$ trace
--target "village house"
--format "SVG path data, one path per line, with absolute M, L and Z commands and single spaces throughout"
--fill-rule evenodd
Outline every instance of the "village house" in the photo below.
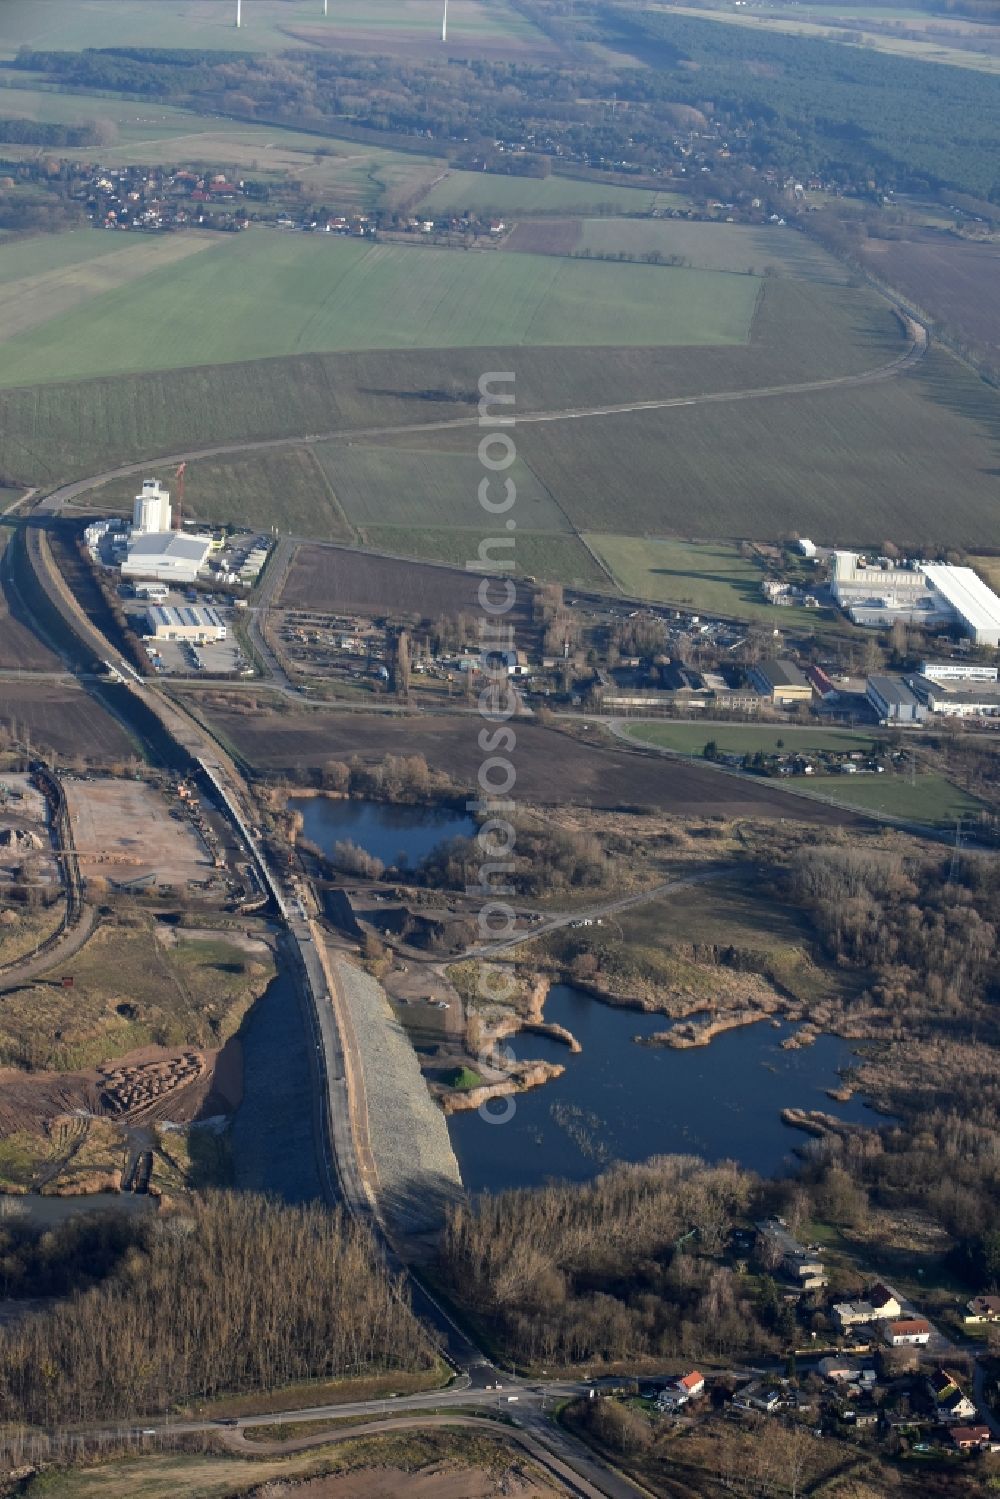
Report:
M 841 1331 L 846 1331 L 853 1327 L 900 1318 L 902 1308 L 899 1301 L 891 1289 L 882 1283 L 877 1283 L 871 1290 L 866 1300 L 852 1303 L 840 1303 L 833 1306 L 833 1315 Z
M 1000 1320 L 1000 1296 L 994 1295 L 981 1295 L 975 1297 L 967 1303 L 967 1309 L 964 1321 L 969 1324 L 976 1323 L 994 1322 Z
M 733 1398 L 733 1408 L 740 1410 L 755 1411 L 770 1414 L 778 1407 L 781 1399 L 781 1392 L 778 1388 L 766 1385 L 760 1380 L 753 1381 L 735 1394 Z
M 823 1263 L 819 1257 L 797 1241 L 789 1231 L 783 1220 L 775 1218 L 761 1221 L 756 1225 L 758 1233 L 771 1253 L 780 1257 L 781 1270 L 802 1290 L 821 1289 L 828 1283 Z
M 956 1448 L 961 1451 L 980 1451 L 989 1450 L 994 1447 L 989 1427 L 985 1425 L 952 1427 L 949 1431 L 949 1437 Z
M 927 1345 L 931 1332 L 930 1324 L 925 1320 L 917 1317 L 888 1322 L 884 1329 L 885 1341 L 892 1347 Z

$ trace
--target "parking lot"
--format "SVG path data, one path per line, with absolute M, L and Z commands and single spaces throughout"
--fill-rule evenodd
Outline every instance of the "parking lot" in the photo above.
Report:
M 124 601 L 124 609 L 132 627 L 143 640 L 154 668 L 165 675 L 190 676 L 232 675 L 252 671 L 233 632 L 233 622 L 236 611 L 229 599 L 193 590 L 173 590 L 164 598 L 127 597 Z M 179 608 L 212 608 L 220 615 L 227 630 L 226 639 L 205 644 L 150 638 L 148 634 L 147 612 L 158 605 Z

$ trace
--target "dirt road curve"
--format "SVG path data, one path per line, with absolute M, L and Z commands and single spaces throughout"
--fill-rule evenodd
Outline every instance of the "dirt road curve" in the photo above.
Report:
M 923 358 L 928 346 L 927 329 L 908 316 L 898 312 L 907 332 L 906 350 L 888 363 L 865 372 L 791 384 L 600 406 L 518 413 L 518 426 L 722 403 L 739 402 L 823 391 L 848 386 L 860 386 L 895 378 Z M 284 437 L 248 442 L 236 442 L 167 455 L 148 455 L 145 459 L 64 486 L 50 494 L 38 508 L 41 513 L 58 511 L 73 498 L 106 481 L 140 474 L 153 462 L 175 465 L 200 459 L 312 445 L 332 441 L 342 442 L 479 426 L 479 414 L 436 421 L 349 429 L 296 437 Z
M 226 1432 L 223 1439 L 230 1449 L 243 1455 L 281 1456 L 360 1437 L 383 1434 L 394 1430 L 467 1427 L 475 1430 L 481 1436 L 493 1437 L 521 1449 L 570 1493 L 583 1499 L 634 1499 L 641 1491 L 625 1479 L 594 1463 L 594 1472 L 600 1483 L 598 1488 L 575 1468 L 585 1466 L 585 1449 L 573 1444 L 574 1468 L 563 1462 L 549 1447 L 555 1432 L 547 1433 L 548 1441 L 544 1445 L 524 1430 L 498 1424 L 489 1418 L 457 1415 L 402 1417 L 355 1426 L 342 1431 L 328 1429 L 321 1434 L 278 1442 L 248 1442 L 240 1430 Z

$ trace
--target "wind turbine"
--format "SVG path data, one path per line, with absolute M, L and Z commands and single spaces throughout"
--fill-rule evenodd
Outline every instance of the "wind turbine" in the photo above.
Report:
M 325 18 L 328 17 L 328 0 L 323 0 L 323 15 Z
M 236 28 L 241 29 L 241 12 L 242 0 L 236 0 Z
M 447 37 L 448 0 L 444 0 L 441 37 L 442 42 L 447 42 Z

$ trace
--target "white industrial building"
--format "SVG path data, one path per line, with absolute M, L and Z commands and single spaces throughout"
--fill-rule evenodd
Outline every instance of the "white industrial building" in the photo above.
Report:
M 185 606 L 178 607 L 159 605 L 147 610 L 147 639 L 166 641 L 178 641 L 194 644 L 206 644 L 225 640 L 227 635 L 226 626 L 218 612 L 214 608 Z
M 968 683 L 955 685 L 930 684 L 927 693 L 927 703 L 932 713 L 959 718 L 994 718 L 1000 716 L 1000 688 L 996 685 Z
M 143 482 L 141 493 L 134 498 L 133 519 L 133 533 L 149 533 L 170 532 L 172 522 L 172 510 L 169 492 L 160 485 L 159 481 L 148 479 Z
M 183 585 L 193 583 L 205 566 L 212 544 L 208 537 L 168 531 L 138 534 L 133 533 L 121 571 L 124 578 L 140 578 L 157 580 L 175 585 Z
M 1000 668 L 976 662 L 956 660 L 938 661 L 924 660 L 920 666 L 920 675 L 929 681 L 942 683 L 989 682 L 997 682 L 1000 675 Z
M 1000 646 L 1000 599 L 970 567 L 939 564 L 924 564 L 922 570 L 933 587 L 950 607 L 956 620 L 975 644 L 996 647 Z
M 831 588 L 834 597 L 844 608 L 856 603 L 874 603 L 881 599 L 893 599 L 901 605 L 915 604 L 920 597 L 928 593 L 928 583 L 919 567 L 883 557 L 872 558 L 855 552 L 836 550 L 833 555 L 833 572 Z
M 835 551 L 831 590 L 836 601 L 847 610 L 853 623 L 884 629 L 899 621 L 927 626 L 942 623 L 958 624 L 975 644 L 1000 647 L 1000 599 L 970 568 L 948 564 L 900 562 L 884 557 L 869 558 L 855 552 Z

